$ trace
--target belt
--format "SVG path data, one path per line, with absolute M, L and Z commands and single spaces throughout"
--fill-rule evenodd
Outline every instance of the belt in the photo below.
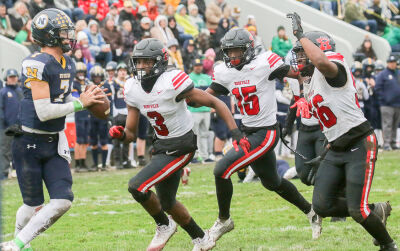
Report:
M 54 134 L 40 134 L 27 132 L 23 131 L 23 134 L 29 136 L 33 138 L 39 139 L 50 143 L 53 142 L 57 142 L 59 137 L 58 133 Z
M 277 130 L 279 128 L 279 124 L 277 123 L 275 124 L 270 126 L 260 127 L 249 127 L 242 125 L 241 128 L 242 131 L 249 134 L 252 133 L 256 132 L 263 129 L 270 130 Z

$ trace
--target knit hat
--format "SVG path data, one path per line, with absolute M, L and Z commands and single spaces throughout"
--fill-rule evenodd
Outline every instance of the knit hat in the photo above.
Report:
M 213 48 L 210 48 L 205 51 L 205 56 L 206 58 L 210 56 L 215 57 L 216 55 L 216 54 Z
M 139 5 L 138 12 L 139 13 L 141 13 L 147 11 L 147 7 L 143 5 L 141 5 L 140 7 Z
M 170 39 L 167 43 L 167 48 L 170 48 L 172 46 L 177 46 L 177 48 L 179 44 L 177 40 L 178 39 L 172 38 L 174 39 Z
M 85 39 L 89 39 L 88 38 L 87 34 L 83 31 L 79 31 L 81 32 L 78 32 L 77 37 L 77 41 L 78 43 L 83 40 Z
M 177 12 L 179 14 L 182 9 L 186 7 L 182 4 L 181 4 L 179 5 L 178 6 L 176 10 L 176 14 Z

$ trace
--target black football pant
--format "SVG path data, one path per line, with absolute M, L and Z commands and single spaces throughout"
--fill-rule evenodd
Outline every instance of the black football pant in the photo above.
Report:
M 321 155 L 324 149 L 324 143 L 325 137 L 321 131 L 318 126 L 317 130 L 311 131 L 299 130 L 298 135 L 298 139 L 296 149 L 297 153 L 298 152 L 304 156 L 309 160 Z M 307 185 L 311 185 L 307 180 L 311 167 L 309 166 L 305 166 L 304 163 L 308 160 L 305 160 L 301 157 L 296 154 L 295 157 L 295 164 L 297 173 L 300 179 L 303 183 Z
M 373 178 L 377 156 L 377 150 L 376 135 L 373 133 L 360 140 L 347 151 L 343 152 L 338 152 L 330 150 L 321 164 L 316 175 L 313 196 L 313 208 L 317 214 L 323 217 L 344 217 L 351 216 L 355 221 L 359 223 L 376 239 L 383 245 L 391 241 L 385 227 L 376 214 L 370 208 L 368 202 L 368 198 Z M 346 198 L 339 197 L 339 192 L 344 185 Z
M 233 188 L 230 176 L 234 173 L 250 164 L 254 171 L 260 179 L 263 186 L 269 190 L 277 192 L 282 197 L 296 206 L 305 213 L 310 212 L 311 206 L 303 197 L 292 183 L 280 177 L 277 172 L 276 165 L 276 158 L 274 150 L 273 150 L 279 139 L 279 131 L 276 127 L 271 129 L 260 129 L 252 133 L 246 135 L 251 145 L 251 149 L 247 157 L 241 147 L 237 153 L 233 147 L 221 160 L 217 162 L 214 172 L 216 185 L 217 196 L 219 207 L 220 218 L 225 219 L 229 218 L 229 214 L 230 204 L 233 192 Z

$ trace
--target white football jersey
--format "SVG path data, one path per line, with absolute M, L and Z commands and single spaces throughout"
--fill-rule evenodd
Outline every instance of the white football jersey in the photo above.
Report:
M 269 81 L 268 78 L 273 71 L 283 64 L 282 60 L 277 54 L 267 51 L 257 56 L 249 63 L 243 66 L 243 67 L 240 71 L 234 68 L 228 68 L 223 62 L 214 68 L 214 75 L 213 82 L 220 84 L 228 90 L 235 98 L 236 104 L 243 116 L 242 123 L 248 127 L 262 127 L 274 125 L 277 121 L 276 119 L 277 105 L 275 94 L 275 80 Z
M 178 137 L 183 135 L 192 130 L 194 123 L 191 114 L 188 109 L 184 99 L 176 103 L 176 97 L 193 83 L 187 74 L 179 70 L 174 70 L 165 72 L 159 76 L 151 92 L 149 93 L 145 92 L 141 86 L 141 84 L 136 78 L 129 78 L 125 84 L 125 100 L 127 104 L 140 110 L 141 114 L 147 117 L 155 131 L 158 138 L 163 139 Z
M 326 54 L 330 61 L 337 62 L 344 66 L 347 74 L 347 83 L 342 87 L 333 87 L 328 84 L 323 74 L 319 70 L 315 68 L 313 75 L 310 81 L 310 88 L 307 96 L 312 104 L 313 115 L 318 118 L 324 133 L 329 142 L 331 142 L 346 133 L 351 129 L 367 121 L 359 105 L 357 97 L 357 93 L 354 80 L 350 70 L 342 55 L 338 53 L 328 52 Z
M 287 80 L 291 89 L 292 90 L 295 101 L 297 101 L 300 97 L 300 85 L 297 79 L 287 78 Z M 301 123 L 307 126 L 314 126 L 319 124 L 318 119 L 313 116 L 310 117 L 312 118 L 305 118 L 301 117 Z M 308 93 L 309 85 L 305 84 L 307 85 L 303 85 L 304 90 L 303 88 L 304 93 Z

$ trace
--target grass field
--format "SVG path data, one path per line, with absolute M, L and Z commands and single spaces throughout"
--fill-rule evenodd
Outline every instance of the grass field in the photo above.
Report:
M 155 225 L 139 204 L 134 202 L 127 190 L 127 182 L 138 170 L 75 174 L 73 188 L 75 199 L 71 210 L 52 227 L 32 242 L 32 246 L 35 251 L 82 250 L 114 251 L 121 250 L 144 250 L 153 237 Z M 311 230 L 305 215 L 275 194 L 264 189 L 260 183 L 237 184 L 237 175 L 233 175 L 234 193 L 231 214 L 235 222 L 235 230 L 222 237 L 214 250 L 374 250 L 378 250 L 372 243 L 370 236 L 349 218 L 346 222 L 332 223 L 327 218 L 323 223 L 323 235 L 316 241 L 311 240 Z M 178 199 L 186 205 L 196 221 L 204 228 L 210 228 L 217 216 L 217 205 L 214 182 L 212 173 L 213 165 L 203 166 L 191 165 L 192 172 L 188 186 L 179 186 Z M 376 169 L 372 191 L 370 195 L 370 202 L 390 200 L 393 208 L 387 227 L 394 238 L 400 243 L 400 151 L 388 153 L 380 154 Z M 3 240 L 11 239 L 14 231 L 15 213 L 22 201 L 16 180 L 3 182 Z M 191 250 L 192 244 L 189 237 L 180 227 L 164 250 Z M 307 199 L 311 199 L 312 189 L 295 180 L 295 184 L 299 190 Z

